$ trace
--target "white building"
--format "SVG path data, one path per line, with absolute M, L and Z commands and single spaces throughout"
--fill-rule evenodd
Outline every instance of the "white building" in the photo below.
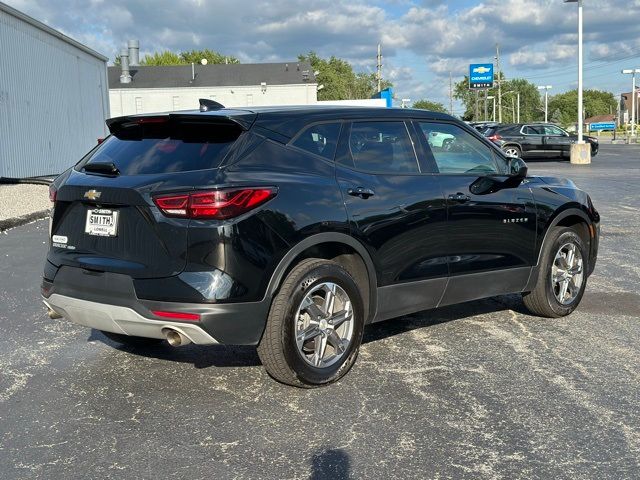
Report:
M 104 137 L 107 132 L 104 120 L 109 117 L 107 86 L 107 58 L 40 22 L 7 5 L 0 3 L 0 177 L 20 177 L 57 174 L 75 163 L 96 144 L 97 138 Z
M 126 54 L 123 61 L 124 71 L 120 66 L 109 67 L 109 97 L 112 116 L 181 110 L 197 109 L 199 105 L 198 99 L 203 98 L 215 100 L 227 107 L 239 107 L 273 105 L 305 105 L 317 103 L 317 81 L 309 63 L 301 62 L 255 64 L 233 64 L 158 66 L 137 66 L 137 47 L 132 47 L 130 42 L 129 56 L 134 63 L 127 68 L 125 64 L 128 60 Z

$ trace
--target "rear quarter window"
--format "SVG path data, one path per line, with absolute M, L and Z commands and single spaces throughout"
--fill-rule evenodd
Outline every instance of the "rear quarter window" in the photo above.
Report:
M 135 175 L 179 172 L 217 168 L 243 132 L 242 128 L 232 123 L 174 122 L 159 122 L 146 125 L 131 124 L 118 129 L 95 150 L 79 163 L 77 169 L 81 170 L 89 163 L 113 163 L 122 175 Z
M 329 160 L 333 160 L 336 150 L 341 127 L 341 123 L 325 123 L 308 126 L 296 137 L 292 143 L 294 146 L 314 154 L 319 155 Z

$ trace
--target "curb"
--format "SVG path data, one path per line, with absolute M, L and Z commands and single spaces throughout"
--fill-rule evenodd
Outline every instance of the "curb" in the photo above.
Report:
M 46 209 L 21 216 L 7 219 L 3 220 L 0 220 L 0 232 L 20 226 L 34 221 L 44 219 L 48 217 L 50 213 L 50 209 Z

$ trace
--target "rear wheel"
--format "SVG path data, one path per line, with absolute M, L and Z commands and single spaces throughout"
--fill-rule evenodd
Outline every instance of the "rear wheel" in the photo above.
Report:
M 513 145 L 509 145 L 502 148 L 503 151 L 507 156 L 521 158 L 522 153 L 519 147 Z
M 362 338 L 364 320 L 362 295 L 350 273 L 335 262 L 318 259 L 308 259 L 302 261 L 288 274 L 272 304 L 264 334 L 258 347 L 258 354 L 268 373 L 280 382 L 299 387 L 311 388 L 335 382 L 347 373 L 355 362 Z
M 141 337 L 135 336 L 131 336 L 112 332 L 104 331 L 99 331 L 108 338 L 113 341 L 124 345 L 140 347 L 158 345 L 164 341 L 164 339 L 152 338 Z
M 582 298 L 586 286 L 588 266 L 588 257 L 586 245 L 576 231 L 568 227 L 555 227 L 549 234 L 549 239 L 543 247 L 537 283 L 533 290 L 523 295 L 524 304 L 534 314 L 545 317 L 554 318 L 568 315 L 576 309 Z

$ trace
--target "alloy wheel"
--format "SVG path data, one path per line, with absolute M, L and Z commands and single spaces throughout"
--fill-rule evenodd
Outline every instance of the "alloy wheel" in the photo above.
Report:
M 584 280 L 583 265 L 583 259 L 580 249 L 573 243 L 566 243 L 559 248 L 555 256 L 551 271 L 551 283 L 554 295 L 559 304 L 566 305 L 570 304 L 575 300 L 579 293 Z
M 305 362 L 316 368 L 326 368 L 338 362 L 346 353 L 353 338 L 354 328 L 353 310 L 350 298 L 343 288 L 332 282 L 324 282 L 313 287 L 304 297 L 297 310 L 295 321 L 295 335 L 298 353 Z

